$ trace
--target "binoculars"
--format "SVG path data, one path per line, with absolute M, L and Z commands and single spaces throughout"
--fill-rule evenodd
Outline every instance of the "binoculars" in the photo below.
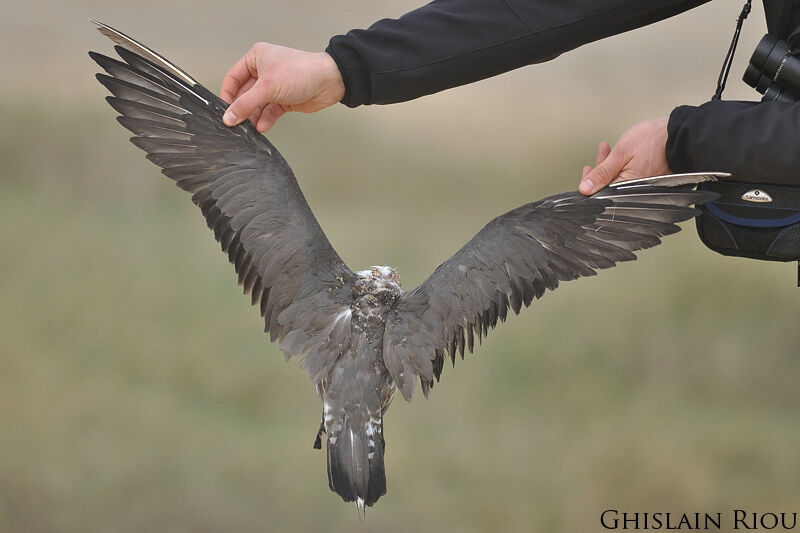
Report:
M 762 101 L 780 101 L 795 102 L 800 100 L 800 61 L 786 42 L 782 41 L 771 35 L 765 35 L 758 44 L 751 58 L 743 77 L 744 81 L 763 95 Z

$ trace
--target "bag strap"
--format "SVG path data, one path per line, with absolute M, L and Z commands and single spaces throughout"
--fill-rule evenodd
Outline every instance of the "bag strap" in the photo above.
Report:
M 791 23 L 790 18 L 791 13 L 794 7 L 794 0 L 784 0 L 781 12 L 780 26 L 777 34 L 778 38 L 784 39 L 788 37 Z
M 741 12 L 737 20 L 735 31 L 720 72 L 715 93 L 710 100 L 720 100 L 725 87 L 732 64 L 733 59 L 740 35 L 742 26 L 745 20 L 750 13 L 752 0 L 746 0 Z M 785 0 L 784 9 L 787 5 L 792 8 L 792 0 Z

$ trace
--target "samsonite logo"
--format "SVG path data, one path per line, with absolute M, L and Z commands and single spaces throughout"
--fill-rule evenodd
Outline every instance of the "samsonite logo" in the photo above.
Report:
M 741 197 L 741 199 L 746 201 L 760 203 L 768 203 L 773 201 L 770 195 L 764 191 L 759 189 L 752 189 L 744 193 Z

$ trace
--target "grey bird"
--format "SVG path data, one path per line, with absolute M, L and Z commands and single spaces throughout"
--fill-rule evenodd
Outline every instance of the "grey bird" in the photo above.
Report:
M 676 224 L 698 214 L 694 206 L 716 197 L 684 185 L 716 178 L 713 174 L 652 178 L 605 188 L 589 198 L 572 191 L 528 204 L 495 218 L 416 289 L 403 292 L 395 269 L 378 265 L 356 273 L 350 270 L 332 247 L 310 209 L 286 160 L 249 122 L 230 128 L 221 123 L 227 104 L 165 58 L 113 28 L 95 21 L 99 30 L 118 44 L 114 47 L 122 61 L 93 52 L 89 55 L 105 70 L 96 77 L 112 94 L 106 100 L 120 115 L 117 120 L 135 135 L 131 140 L 182 189 L 188 191 L 238 274 L 238 282 L 264 318 L 265 330 L 287 356 L 299 356 L 323 403 L 322 418 L 313 447 L 321 449 L 322 436 L 326 436 L 328 485 L 346 501 L 355 501 L 360 515 L 386 492 L 383 419 L 397 389 L 410 402 L 418 381 L 425 396 L 440 377 L 446 356 L 455 363 L 498 323 L 565 281 L 585 276 L 635 258 L 634 251 L 660 244 L 660 237 L 680 231 Z

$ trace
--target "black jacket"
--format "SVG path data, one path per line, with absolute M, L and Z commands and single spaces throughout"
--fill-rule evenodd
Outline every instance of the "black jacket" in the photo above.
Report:
M 331 39 L 327 52 L 334 58 L 343 76 L 346 92 L 343 103 L 348 106 L 401 102 L 496 75 L 529 64 L 546 61 L 584 44 L 646 25 L 672 16 L 705 3 L 710 0 L 437 0 L 399 18 L 378 21 L 366 30 L 354 30 Z M 800 151 L 796 148 L 800 133 L 800 104 L 715 101 L 697 107 L 683 106 L 676 108 L 670 116 L 667 159 L 672 171 L 723 170 L 732 172 L 737 179 L 778 183 L 800 183 Z M 784 0 L 763 0 L 769 32 L 784 38 L 800 24 L 800 9 L 786 9 Z M 797 5 L 800 0 L 786 0 Z

